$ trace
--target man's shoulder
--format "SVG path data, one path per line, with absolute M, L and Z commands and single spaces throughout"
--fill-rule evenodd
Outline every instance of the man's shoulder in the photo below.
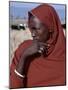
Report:
M 19 51 L 24 50 L 32 44 L 32 40 L 26 40 L 20 44 L 18 48 L 18 50 L 21 50 Z
M 16 56 L 20 56 L 24 51 L 26 49 L 32 44 L 32 40 L 25 40 L 25 41 L 21 43 L 18 47 L 15 52 Z
M 32 40 L 26 40 L 20 44 L 19 47 L 23 47 L 28 46 L 32 43 Z

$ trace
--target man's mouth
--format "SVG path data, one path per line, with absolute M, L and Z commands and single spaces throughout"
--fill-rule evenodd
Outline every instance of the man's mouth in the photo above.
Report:
M 39 40 L 39 37 L 33 37 L 33 40 Z

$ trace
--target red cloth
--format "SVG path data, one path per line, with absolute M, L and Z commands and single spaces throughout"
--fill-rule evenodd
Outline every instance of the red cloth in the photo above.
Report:
M 46 57 L 41 56 L 39 57 L 35 57 L 33 61 L 30 63 L 27 74 L 27 79 L 24 80 L 24 79 L 18 76 L 14 73 L 14 70 L 19 62 L 20 58 L 24 51 L 32 42 L 31 40 L 26 41 L 19 46 L 15 53 L 15 55 L 12 62 L 10 70 L 11 73 L 10 78 L 10 87 L 13 88 L 17 88 L 24 87 L 24 83 L 26 84 L 27 81 L 27 87 L 45 86 L 61 85 L 65 85 L 65 81 L 66 83 L 65 78 L 65 39 L 61 25 L 59 18 L 54 9 L 50 6 L 46 4 L 45 4 L 43 5 L 42 5 L 36 8 L 31 11 L 32 14 L 40 19 L 40 21 L 44 23 L 44 24 L 48 26 L 49 30 L 54 32 L 52 36 L 53 37 L 49 39 L 47 43 L 51 44 L 50 45 L 49 49 L 48 50 L 48 56 Z

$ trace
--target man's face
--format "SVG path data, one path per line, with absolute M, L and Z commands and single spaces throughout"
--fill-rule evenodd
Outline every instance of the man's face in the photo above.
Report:
M 46 29 L 45 25 L 42 24 L 39 19 L 35 17 L 31 17 L 29 21 L 29 28 L 31 32 L 31 34 L 34 40 L 37 40 L 41 42 L 46 42 L 49 38 L 49 32 L 47 28 Z

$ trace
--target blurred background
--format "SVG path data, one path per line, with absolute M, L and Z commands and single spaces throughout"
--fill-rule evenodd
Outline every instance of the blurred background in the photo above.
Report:
M 9 29 L 10 43 L 10 64 L 14 55 L 15 50 L 18 48 L 19 44 L 21 44 L 24 40 L 31 39 L 32 39 L 31 34 L 28 28 L 28 11 L 29 11 L 37 6 L 41 4 L 42 3 L 36 3 L 22 2 L 10 1 L 9 4 Z M 63 28 L 64 34 L 65 36 L 66 24 L 66 5 L 62 4 L 49 4 L 54 7 L 59 16 L 61 23 L 61 24 Z

